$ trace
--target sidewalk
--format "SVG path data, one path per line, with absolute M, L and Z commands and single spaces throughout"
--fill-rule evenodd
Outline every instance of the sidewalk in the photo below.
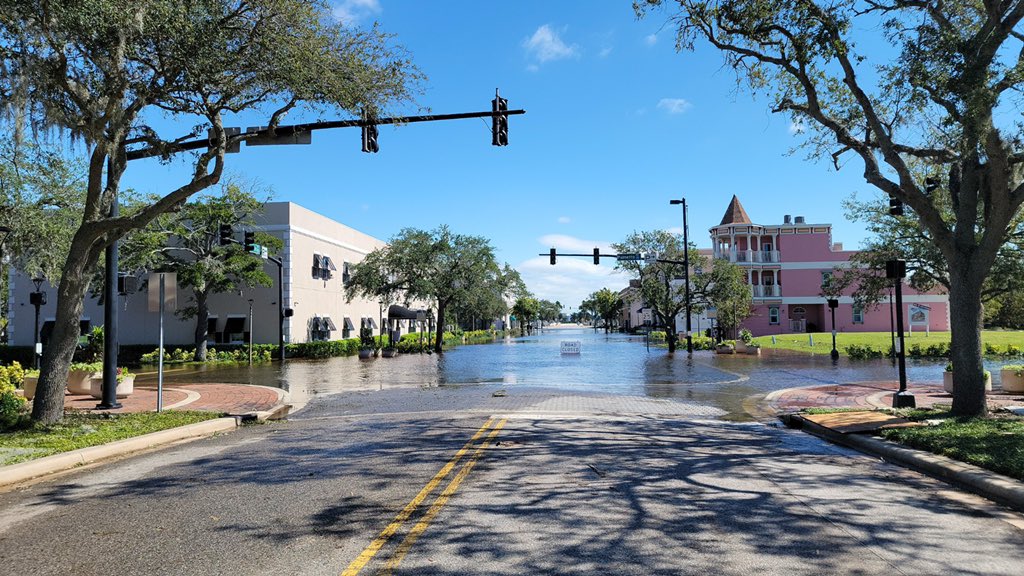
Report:
M 892 407 L 892 396 L 899 386 L 895 382 L 862 382 L 838 385 L 814 386 L 787 389 L 774 392 L 765 397 L 765 403 L 777 414 L 790 413 L 813 407 L 828 408 L 862 408 L 867 410 Z M 908 383 L 908 389 L 915 397 L 917 407 L 928 407 L 938 404 L 952 405 L 952 396 L 944 391 L 940 384 Z M 990 410 L 1011 406 L 1024 406 L 1024 394 L 1014 394 L 1004 393 L 1000 390 L 994 390 L 988 393 L 988 402 Z
M 260 386 L 222 383 L 184 384 L 177 383 L 163 386 L 163 409 L 208 411 L 236 415 L 275 411 L 286 403 L 286 394 L 283 390 Z M 141 386 L 136 385 L 132 394 L 128 398 L 119 399 L 122 408 L 111 410 L 95 410 L 99 400 L 88 395 L 65 395 L 65 409 L 88 412 L 125 413 L 155 411 L 157 406 L 157 391 L 155 385 L 148 382 Z

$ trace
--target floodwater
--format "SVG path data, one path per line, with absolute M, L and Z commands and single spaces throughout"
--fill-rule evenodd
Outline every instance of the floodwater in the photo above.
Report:
M 319 395 L 361 390 L 376 390 L 398 387 L 435 387 L 494 383 L 507 387 L 524 385 L 628 395 L 692 400 L 716 406 L 738 418 L 743 412 L 743 399 L 784 388 L 857 382 L 892 382 L 895 391 L 898 373 L 890 360 L 855 361 L 842 358 L 834 363 L 829 356 L 766 351 L 759 357 L 742 355 L 718 355 L 705 351 L 697 352 L 689 359 L 684 349 L 671 356 L 665 348 L 647 347 L 643 336 L 608 334 L 587 329 L 554 329 L 532 336 L 500 340 L 492 344 L 461 346 L 439 355 L 411 354 L 366 360 L 350 357 L 315 360 L 289 359 L 282 369 L 277 363 L 248 366 L 214 364 L 180 369 L 168 368 L 165 382 L 235 382 L 277 387 L 288 390 L 293 401 L 301 405 Z M 940 383 L 946 361 L 908 361 L 908 381 Z M 562 340 L 580 341 L 580 355 L 561 354 Z M 155 380 L 155 374 L 144 374 L 141 380 Z M 989 367 L 997 377 L 998 364 Z

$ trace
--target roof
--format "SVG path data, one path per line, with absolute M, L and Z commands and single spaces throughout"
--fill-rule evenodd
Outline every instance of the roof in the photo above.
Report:
M 721 221 L 720 225 L 737 224 L 750 224 L 753 223 L 740 203 L 737 196 L 733 195 L 732 199 Z

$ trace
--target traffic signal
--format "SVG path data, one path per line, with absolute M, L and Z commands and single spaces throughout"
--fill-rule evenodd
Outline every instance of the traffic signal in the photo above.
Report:
M 556 262 L 556 250 L 555 248 L 551 248 L 549 254 L 550 264 L 555 266 Z
M 369 153 L 375 153 L 379 152 L 378 137 L 379 132 L 376 125 L 362 126 L 362 152 Z
M 492 115 L 492 145 L 497 146 L 508 146 L 508 114 Z M 496 113 L 508 111 L 508 100 L 500 97 L 496 92 L 496 97 L 492 102 L 492 112 Z
M 376 124 L 365 124 L 361 126 L 362 144 L 361 152 L 368 153 L 376 153 L 379 151 L 378 138 L 379 132 Z M 367 122 L 370 117 L 364 108 L 362 112 L 362 121 Z
M 246 252 L 254 252 L 255 248 L 255 232 L 251 231 L 244 231 L 244 248 Z
M 889 214 L 892 216 L 900 216 L 904 215 L 904 209 L 903 202 L 897 198 L 893 197 L 890 197 L 889 204 Z
M 901 279 L 906 277 L 906 262 L 903 260 L 890 260 L 886 262 L 886 277 L 889 279 Z
M 593 262 L 596 266 L 600 264 L 600 253 L 599 248 L 594 248 L 593 251 Z
M 232 226 L 228 224 L 221 224 L 219 227 L 219 242 L 221 246 L 231 243 L 233 232 Z

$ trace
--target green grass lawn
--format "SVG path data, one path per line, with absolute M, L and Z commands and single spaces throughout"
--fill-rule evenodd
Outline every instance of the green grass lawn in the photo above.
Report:
M 199 422 L 219 417 L 220 414 L 208 412 L 167 411 L 159 413 L 151 412 L 127 414 L 67 414 L 59 424 L 46 427 L 38 426 L 26 429 L 0 433 L 0 465 L 6 465 L 86 447 L 99 445 L 162 430 Z
M 927 451 L 971 464 L 1024 481 L 1024 418 L 1004 416 L 986 418 L 966 419 L 947 419 L 941 424 L 933 426 L 884 430 L 881 435 L 886 439 L 902 443 L 914 448 Z M 948 417 L 948 413 L 919 411 L 909 416 L 913 419 Z
M 785 334 L 775 336 L 777 342 L 773 345 L 771 336 L 762 336 L 753 340 L 765 349 L 776 349 L 818 354 L 828 354 L 832 350 L 831 333 L 820 332 L 808 334 Z M 891 337 L 889 332 L 850 332 L 837 334 L 837 348 L 842 356 L 846 356 L 845 348 L 852 345 L 869 346 L 874 349 L 887 352 L 891 345 Z M 1024 348 L 1024 331 L 999 331 L 983 331 L 982 335 L 983 345 L 992 345 L 1004 352 L 1010 344 Z M 935 344 L 950 343 L 950 332 L 932 332 L 928 336 L 922 331 L 905 336 L 905 341 L 908 351 L 916 343 L 922 348 Z M 813 337 L 813 348 L 810 344 L 810 337 Z

